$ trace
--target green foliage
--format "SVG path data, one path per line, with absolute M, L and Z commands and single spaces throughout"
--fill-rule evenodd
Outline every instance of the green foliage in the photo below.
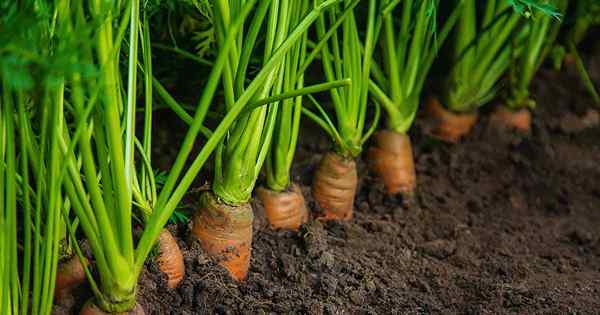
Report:
M 382 104 L 388 115 L 387 124 L 388 129 L 401 133 L 406 133 L 415 118 L 424 83 L 430 68 L 438 52 L 438 48 L 445 40 L 456 21 L 462 8 L 461 4 L 455 4 L 440 31 L 438 33 L 437 16 L 439 1 L 419 1 L 405 0 L 401 7 L 394 1 L 389 1 L 382 11 L 383 31 L 381 47 L 382 63 L 373 65 L 373 80 L 369 86 L 370 92 L 378 102 Z M 395 8 L 396 4 L 400 8 Z
M 290 24 L 294 6 L 292 0 L 274 2 L 263 0 L 257 6 L 254 17 L 248 21 L 248 28 L 235 38 L 235 45 L 229 54 L 226 67 L 222 77 L 225 105 L 227 115 L 232 114 L 239 104 L 258 103 L 263 99 L 274 97 L 281 93 L 285 73 L 284 68 L 286 55 L 306 33 L 309 26 L 320 16 L 320 12 L 339 0 L 329 0 L 316 5 L 303 16 L 296 26 Z M 242 113 L 218 148 L 215 155 L 215 175 L 213 183 L 213 191 L 221 200 L 232 205 L 237 205 L 248 202 L 258 176 L 268 153 L 276 124 L 277 114 L 280 107 L 280 99 L 275 99 L 261 106 L 254 107 Z M 218 17 L 215 23 L 219 45 L 223 45 L 224 34 L 231 26 L 229 21 L 234 20 L 240 13 L 239 2 L 232 0 L 219 2 L 214 6 L 215 12 L 213 16 Z M 266 34 L 264 45 L 258 46 L 257 41 L 261 31 Z M 257 66 L 256 74 L 249 72 L 253 63 Z M 252 55 L 260 55 L 260 60 L 252 60 Z M 260 54 L 254 51 L 259 48 Z
M 8 78 L 7 83 L 10 88 L 27 91 L 36 88 L 56 88 L 64 83 L 64 78 L 76 73 L 80 73 L 84 79 L 95 76 L 97 72 L 93 64 L 76 61 L 77 50 L 91 37 L 91 28 L 82 27 L 78 29 L 79 36 L 60 36 L 61 29 L 52 19 L 53 10 L 57 10 L 47 1 L 35 1 L 36 5 L 29 1 L 24 1 L 22 5 L 17 2 L 6 4 L 6 13 L 1 20 L 0 31 L 0 76 Z M 1 30 L 19 30 L 19 32 L 5 31 Z
M 333 6 L 327 13 L 319 17 L 316 26 L 318 44 L 324 74 L 329 82 L 348 78 L 353 82 L 350 86 L 330 90 L 332 109 L 328 112 L 314 98 L 309 97 L 314 109 L 303 108 L 303 113 L 323 128 L 331 138 L 334 144 L 334 149 L 338 154 L 350 158 L 356 158 L 362 151 L 362 147 L 376 127 L 379 119 L 380 108 L 376 103 L 374 118 L 370 128 L 366 128 L 369 81 L 374 50 L 380 26 L 376 21 L 376 1 L 370 0 L 366 2 L 368 6 L 367 17 L 364 24 L 358 21 L 364 21 L 358 17 L 360 11 L 354 9 L 359 1 L 344 1 Z
M 161 188 L 165 184 L 168 177 L 168 172 L 162 170 L 156 169 L 154 171 L 154 176 L 157 187 Z
M 452 67 L 444 88 L 444 101 L 450 110 L 461 112 L 474 110 L 490 101 L 496 94 L 497 84 L 509 67 L 512 53 L 512 39 L 522 36 L 517 32 L 519 24 L 523 20 L 520 14 L 512 10 L 509 4 L 503 0 L 492 0 L 483 2 L 472 0 L 464 0 L 462 13 L 454 33 L 453 43 Z
M 524 23 L 520 30 L 523 34 L 522 38 L 513 44 L 514 50 L 510 69 L 509 84 L 504 100 L 507 106 L 512 109 L 531 108 L 535 108 L 535 101 L 529 97 L 529 85 L 535 74 L 549 53 L 556 39 L 561 24 L 559 20 L 554 17 L 557 15 L 562 16 L 567 7 L 567 0 L 552 0 L 547 3 L 547 6 L 551 6 L 556 14 L 546 14 L 530 20 Z
M 182 211 L 180 210 L 175 210 L 169 219 L 169 224 L 186 224 L 189 220 L 189 218 L 190 214 Z
M 477 10 L 475 0 L 460 0 L 438 30 L 438 0 L 366 0 L 366 12 L 357 10 L 360 0 L 170 0 L 118 1 L 28 0 L 0 1 L 0 231 L 0 314 L 50 314 L 57 263 L 66 228 L 73 241 L 77 225 L 88 240 L 94 257 L 96 273 L 87 275 L 98 306 L 109 312 L 126 311 L 135 303 L 136 284 L 144 263 L 165 224 L 186 223 L 189 219 L 188 207 L 180 203 L 203 166 L 216 150 L 214 192 L 223 200 L 234 205 L 248 201 L 265 160 L 269 187 L 280 190 L 286 187 L 298 137 L 301 112 L 317 122 L 332 138 L 337 152 L 350 158 L 360 155 L 364 143 L 377 126 L 380 104 L 389 114 L 388 128 L 405 133 L 412 123 L 430 66 L 455 22 L 459 19 L 455 42 L 454 66 L 448 86 L 447 103 L 455 110 L 473 110 L 493 97 L 498 81 L 512 61 L 514 85 L 510 95 L 519 103 L 544 55 L 550 27 L 561 17 L 559 6 L 547 1 L 519 0 L 491 0 Z M 197 55 L 193 60 L 211 68 L 205 84 L 200 87 L 197 106 L 182 108 L 154 78 L 150 26 L 161 40 L 171 40 L 172 51 L 185 52 L 177 44 Z M 153 170 L 151 155 L 152 116 L 154 91 L 166 100 L 189 127 L 171 170 Z M 304 72 L 315 58 L 320 58 L 327 82 L 305 87 Z M 224 106 L 216 128 L 210 130 L 205 123 L 218 88 L 223 91 Z M 132 214 L 139 209 L 144 215 L 143 233 L 136 245 L 132 232 Z M 323 106 L 313 97 L 304 95 L 329 90 L 331 107 Z M 382 47 L 380 65 L 374 62 L 378 42 Z M 206 138 L 197 154 L 199 132 Z M 368 92 L 375 96 L 376 104 L 370 107 Z M 374 112 L 371 127 L 367 128 L 371 108 Z M 316 34 L 316 43 L 309 40 L 309 34 Z M 314 31 L 308 31 L 314 21 L 318 25 Z M 313 106 L 302 106 L 307 98 Z
M 560 20 L 563 15 L 554 4 L 549 1 L 523 0 L 506 0 L 513 8 L 517 12 L 522 15 L 528 18 L 535 16 L 535 12 L 536 10 L 540 11 L 543 15 L 551 17 L 555 19 Z
M 511 63 L 513 56 L 518 55 L 522 42 L 526 40 L 527 22 L 536 23 L 540 20 L 551 19 L 558 21 L 562 15 L 553 2 L 545 0 L 492 0 L 486 1 L 462 0 L 464 9 L 454 34 L 452 66 L 450 74 L 444 88 L 444 101 L 449 108 L 454 111 L 472 111 L 492 100 L 498 91 L 498 83 L 504 76 Z
M 173 46 L 177 49 L 183 48 L 185 49 L 194 48 L 198 57 L 202 58 L 211 57 L 215 57 L 216 40 L 212 12 L 212 3 L 208 0 L 185 0 L 181 1 L 165 0 L 149 0 L 146 5 L 148 14 L 153 20 L 152 26 L 161 38 L 168 32 L 169 42 L 168 46 Z

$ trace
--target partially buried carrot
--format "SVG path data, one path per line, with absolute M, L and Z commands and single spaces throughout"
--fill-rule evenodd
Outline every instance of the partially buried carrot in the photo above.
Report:
M 258 196 L 261 200 L 263 204 L 267 218 L 271 226 L 276 229 L 281 229 L 298 230 L 301 225 L 307 222 L 308 218 L 308 211 L 305 202 L 305 200 L 299 187 L 295 184 L 291 184 L 289 189 L 285 191 L 277 192 L 264 187 L 259 187 L 257 190 Z
M 174 237 L 167 229 L 163 229 L 159 237 L 158 246 L 159 253 L 157 257 L 157 262 L 161 271 L 167 275 L 167 283 L 169 288 L 174 288 L 178 286 L 185 274 L 185 267 L 182 253 Z
M 129 311 L 123 312 L 113 313 L 109 313 L 104 311 L 93 302 L 93 300 L 89 300 L 80 311 L 80 315 L 144 315 L 145 313 L 144 309 L 140 305 L 136 303 L 133 309 Z
M 528 133 L 531 128 L 531 113 L 529 109 L 525 108 L 520 109 L 516 110 L 512 110 L 503 106 L 498 106 L 492 114 L 490 118 L 490 124 L 495 127 L 498 128 L 512 129 L 524 133 Z
M 207 254 L 216 258 L 220 264 L 226 268 L 234 279 L 240 281 L 245 279 L 247 275 L 250 261 L 252 241 L 252 234 L 253 212 L 249 203 L 245 203 L 238 206 L 230 206 L 218 200 L 212 192 L 207 191 L 202 194 L 200 198 L 200 207 L 196 212 L 193 218 L 193 223 L 192 234 L 199 239 L 202 247 Z
M 460 139 L 469 133 L 477 121 L 478 117 L 477 111 L 460 113 L 448 110 L 441 105 L 437 99 L 433 97 L 429 97 L 425 103 L 425 111 L 429 116 L 433 124 L 433 128 L 431 131 L 432 136 L 449 143 L 458 143 Z
M 357 175 L 356 164 L 353 159 L 347 158 L 335 153 L 330 152 L 324 155 L 314 175 L 312 187 L 313 196 L 323 211 L 322 219 L 329 220 L 351 220 L 353 213 L 353 206 L 357 183 Z
M 61 304 L 61 300 L 75 287 L 85 282 L 86 277 L 83 265 L 80 260 L 78 256 L 74 255 L 60 264 L 56 274 L 55 295 L 56 304 Z
M 389 194 L 395 194 L 400 193 L 406 196 L 413 196 L 416 185 L 416 179 L 412 148 L 408 135 L 388 130 L 384 130 L 374 134 L 374 145 L 369 148 L 368 154 L 369 164 L 371 168 L 377 175 L 381 177 Z

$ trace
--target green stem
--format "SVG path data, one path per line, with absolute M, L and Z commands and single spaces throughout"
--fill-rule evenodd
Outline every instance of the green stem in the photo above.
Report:
M 135 252 L 135 267 L 134 274 L 138 275 L 142 269 L 145 259 L 150 252 L 162 229 L 190 186 L 203 165 L 223 138 L 233 123 L 261 85 L 266 76 L 298 39 L 318 17 L 322 10 L 336 1 L 328 1 L 323 4 L 314 8 L 302 21 L 275 52 L 268 62 L 225 116 L 211 137 L 194 160 L 176 188 L 172 187 L 170 191 L 162 190 L 160 194 L 156 210 L 148 221 Z M 227 35 L 226 45 L 222 47 L 213 68 L 199 105 L 199 109 L 194 118 L 194 123 L 189 132 L 190 138 L 196 138 L 190 134 L 194 125 L 201 125 L 209 105 L 215 92 L 228 50 L 229 45 L 233 45 L 235 36 L 245 18 L 249 13 L 256 0 L 250 0 L 244 6 L 241 13 L 233 22 Z M 185 153 L 182 146 L 181 158 L 188 156 L 189 152 Z M 179 177 L 180 170 L 174 175 L 172 170 L 169 176 Z M 196 134 L 200 130 L 196 129 Z M 188 145 L 193 145 L 193 142 Z

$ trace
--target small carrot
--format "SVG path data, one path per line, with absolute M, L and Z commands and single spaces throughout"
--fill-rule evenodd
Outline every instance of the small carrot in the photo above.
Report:
M 313 179 L 312 189 L 313 195 L 319 205 L 323 210 L 322 218 L 326 220 L 351 220 L 353 213 L 353 206 L 357 183 L 357 173 L 355 161 L 335 153 L 327 153 L 322 158 Z
M 511 129 L 524 133 L 528 133 L 531 128 L 531 114 L 530 109 L 524 108 L 514 111 L 504 106 L 498 106 L 495 110 L 490 117 L 490 124 L 493 126 L 498 128 Z
M 288 190 L 280 192 L 274 191 L 264 187 L 259 187 L 257 190 L 258 196 L 261 200 L 263 204 L 267 218 L 272 228 L 277 229 L 281 229 L 298 230 L 301 225 L 307 222 L 308 218 L 308 210 L 306 206 L 305 200 L 298 185 L 292 184 Z
M 432 136 L 449 143 L 458 143 L 460 139 L 469 133 L 479 118 L 476 111 L 468 112 L 453 112 L 443 107 L 435 97 L 429 97 L 425 104 L 425 111 L 429 116 L 433 124 Z
M 240 281 L 245 279 L 247 275 L 251 256 L 253 212 L 250 204 L 246 203 L 236 206 L 231 206 L 219 201 L 211 191 L 205 191 L 200 198 L 200 208 L 194 213 L 192 233 L 200 242 L 202 247 L 207 254 L 216 258 L 219 263 L 228 270 L 231 276 L 236 280 Z
M 171 288 L 176 288 L 184 277 L 185 273 L 185 267 L 182 253 L 174 237 L 167 229 L 163 229 L 159 237 L 158 246 L 159 253 L 157 257 L 157 262 L 161 271 L 167 275 L 168 287 Z
M 374 145 L 370 147 L 368 153 L 369 165 L 374 172 L 383 179 L 386 189 L 389 194 L 393 194 L 400 193 L 407 196 L 413 196 L 416 185 L 416 179 L 412 148 L 409 135 L 388 130 L 384 130 L 374 134 Z

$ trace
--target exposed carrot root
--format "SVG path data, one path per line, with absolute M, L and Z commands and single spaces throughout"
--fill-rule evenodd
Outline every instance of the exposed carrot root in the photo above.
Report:
M 192 234 L 198 238 L 204 251 L 218 260 L 220 264 L 226 268 L 234 279 L 240 281 L 246 278 L 250 262 L 252 242 L 252 232 L 253 214 L 251 206 L 247 203 L 239 206 L 230 206 L 225 204 L 218 200 L 212 192 L 204 192 L 201 196 L 200 204 L 201 206 L 196 212 L 193 219 L 193 223 Z
M 443 141 L 451 143 L 455 143 L 459 142 L 461 138 L 469 133 L 475 124 L 478 118 L 478 114 L 476 112 L 462 113 L 456 113 L 446 109 L 441 105 L 437 99 L 433 97 L 429 97 L 425 103 L 425 112 L 429 115 L 433 122 L 434 126 L 431 132 L 433 136 Z
M 300 189 L 296 184 L 292 183 L 289 190 L 280 192 L 273 191 L 267 188 L 261 187 L 257 188 L 257 193 L 263 204 L 267 218 L 272 228 L 277 229 L 281 229 L 298 230 L 301 225 L 307 222 L 308 218 L 308 210 L 305 203 L 305 200 Z
M 104 311 L 99 307 L 91 300 L 89 300 L 80 311 L 80 315 L 146 315 L 144 310 L 137 302 L 132 310 L 125 312 L 113 313 L 109 313 Z
M 65 261 L 60 264 L 56 274 L 55 295 L 56 304 L 60 305 L 63 298 L 69 293 L 71 289 L 85 282 L 86 281 L 86 277 L 84 268 L 78 256 L 74 255 L 72 257 Z
M 351 220 L 353 213 L 353 206 L 357 183 L 357 175 L 356 164 L 354 160 L 345 158 L 335 153 L 327 153 L 322 158 L 313 179 L 312 189 L 313 195 L 319 205 L 323 210 L 322 219 L 329 220 Z
M 160 235 L 158 245 L 159 253 L 157 257 L 157 262 L 161 271 L 167 275 L 168 283 L 168 288 L 176 288 L 184 277 L 185 273 L 185 267 L 182 253 L 175 239 L 167 229 L 163 229 Z
M 531 128 L 531 113 L 528 109 L 524 108 L 519 110 L 514 111 L 509 109 L 504 106 L 498 106 L 495 111 L 491 114 L 490 123 L 494 126 L 498 128 L 513 129 L 520 132 L 524 133 L 528 133 Z
M 388 193 L 391 194 L 401 193 L 411 197 L 414 193 L 416 185 L 416 179 L 413 155 L 410 139 L 407 135 L 388 130 L 384 130 L 374 134 L 374 145 L 370 147 L 368 152 L 369 164 L 374 172 L 382 178 Z

